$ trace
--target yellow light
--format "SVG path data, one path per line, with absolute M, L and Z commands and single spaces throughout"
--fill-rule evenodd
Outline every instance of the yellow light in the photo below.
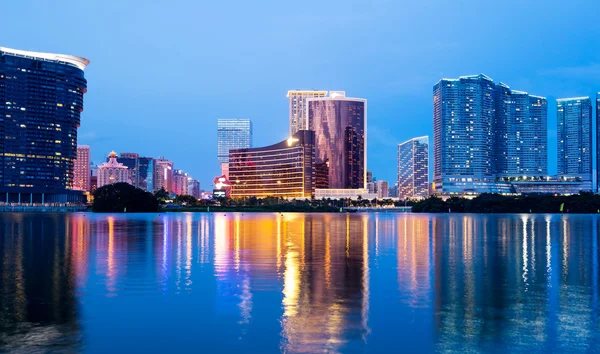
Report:
M 287 139 L 287 142 L 288 146 L 292 146 L 295 142 L 300 141 L 297 138 L 291 137 Z

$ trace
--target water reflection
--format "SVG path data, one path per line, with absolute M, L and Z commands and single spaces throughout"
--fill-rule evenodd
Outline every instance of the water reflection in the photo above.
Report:
M 208 352 L 236 352 L 251 349 L 257 352 L 375 352 L 396 351 L 399 345 L 407 352 L 470 351 L 599 351 L 598 290 L 598 216 L 503 215 L 317 214 L 171 214 L 125 215 L 81 214 L 1 214 L 0 219 L 0 345 L 2 349 L 107 352 L 115 348 L 154 352 L 201 348 Z

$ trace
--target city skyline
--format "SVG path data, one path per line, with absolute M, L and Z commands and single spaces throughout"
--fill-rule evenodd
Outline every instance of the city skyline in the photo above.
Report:
M 199 179 L 205 187 L 210 185 L 219 165 L 211 159 L 216 155 L 215 119 L 219 117 L 247 117 L 255 121 L 254 145 L 263 146 L 289 137 L 289 103 L 284 93 L 295 88 L 341 89 L 369 100 L 369 168 L 384 180 L 395 181 L 396 169 L 390 161 L 396 153 L 396 145 L 414 136 L 432 135 L 430 87 L 441 78 L 483 72 L 521 90 L 545 96 L 548 101 L 548 155 L 556 154 L 556 97 L 594 96 L 598 89 L 598 66 L 600 54 L 588 49 L 596 43 L 600 30 L 594 25 L 597 1 L 582 1 L 577 8 L 590 10 L 581 12 L 569 7 L 557 14 L 553 0 L 541 7 L 532 3 L 518 5 L 477 3 L 459 7 L 440 1 L 426 4 L 377 1 L 372 3 L 355 2 L 361 9 L 360 14 L 337 1 L 325 4 L 310 1 L 291 15 L 289 5 L 266 1 L 258 4 L 240 3 L 232 7 L 217 3 L 201 4 L 183 0 L 175 6 L 160 1 L 149 8 L 136 0 L 123 4 L 96 4 L 62 0 L 59 7 L 44 3 L 32 8 L 22 1 L 5 3 L 6 13 L 29 13 L 25 20 L 10 15 L 0 23 L 0 31 L 13 34 L 0 45 L 19 49 L 72 54 L 89 58 L 93 62 L 86 70 L 86 76 L 91 83 L 79 132 L 79 143 L 92 145 L 92 161 L 101 162 L 108 151 L 135 151 L 145 156 L 168 156 L 183 169 Z M 515 18 L 532 20 L 529 30 L 516 29 L 492 30 Z M 212 18 L 197 24 L 191 14 L 198 13 L 229 13 L 224 24 Z M 363 48 L 357 56 L 340 59 L 352 38 L 360 38 Z M 196 37 L 209 38 L 201 52 L 218 54 L 189 56 L 184 53 L 199 53 L 189 45 Z M 158 86 L 154 84 L 156 67 L 169 67 L 171 72 Z M 319 51 L 318 65 L 306 65 L 306 57 L 293 54 Z M 69 18 L 81 18 L 86 24 L 86 30 L 72 32 Z M 481 29 L 475 33 L 469 28 L 450 24 L 468 20 Z M 317 5 L 326 13 L 336 12 L 335 16 L 315 16 L 310 9 Z M 173 31 L 156 28 L 156 20 L 179 33 L 174 40 Z M 243 33 L 233 30 L 232 22 L 252 29 Z M 556 174 L 556 160 L 549 159 L 548 174 Z M 299 34 L 291 24 L 310 25 Z M 513 38 L 531 43 L 526 47 L 517 47 Z M 433 30 L 431 23 L 446 29 L 442 32 Z M 574 20 L 580 25 L 575 30 L 569 26 Z M 195 159 L 200 150 L 207 158 Z M 116 22 L 121 24 L 113 29 L 107 24 Z M 138 16 L 131 18 L 130 11 L 138 11 Z M 493 19 L 480 14 L 495 13 Z M 239 56 L 240 49 L 251 56 Z M 224 29 L 214 34 L 214 26 Z M 404 43 L 402 48 L 388 43 Z M 136 80 L 129 80 L 134 69 Z

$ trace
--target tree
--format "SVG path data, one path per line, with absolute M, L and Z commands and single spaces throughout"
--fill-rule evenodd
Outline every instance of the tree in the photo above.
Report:
M 94 193 L 93 212 L 157 212 L 159 207 L 159 202 L 152 193 L 143 190 L 135 187 L 127 183 L 117 183 L 99 187 Z
M 175 203 L 183 205 L 193 205 L 197 203 L 197 199 L 193 196 L 189 195 L 177 195 L 175 199 Z
M 163 188 L 154 192 L 154 197 L 162 204 L 164 204 L 166 200 L 169 200 L 169 193 Z

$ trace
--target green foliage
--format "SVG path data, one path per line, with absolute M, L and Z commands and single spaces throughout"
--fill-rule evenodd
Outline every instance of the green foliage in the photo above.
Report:
M 154 192 L 154 197 L 162 204 L 164 204 L 165 201 L 170 199 L 169 197 L 169 193 L 163 188 Z
M 118 183 L 99 187 L 94 193 L 93 212 L 154 212 L 158 211 L 159 203 L 155 196 L 151 193 L 135 187 L 127 183 Z
M 174 203 L 182 205 L 191 206 L 192 206 L 196 205 L 198 201 L 194 196 L 188 195 L 179 195 L 175 197 Z
M 482 194 L 472 199 L 453 197 L 446 200 L 433 196 L 421 201 L 414 203 L 412 210 L 414 212 L 420 212 L 443 213 L 447 212 L 472 213 L 560 213 L 560 204 L 565 203 L 564 213 L 597 213 L 600 209 L 600 196 L 589 192 L 581 192 L 580 194 L 569 196 L 557 196 L 541 194 L 529 194 L 518 196 L 505 196 L 497 194 Z

